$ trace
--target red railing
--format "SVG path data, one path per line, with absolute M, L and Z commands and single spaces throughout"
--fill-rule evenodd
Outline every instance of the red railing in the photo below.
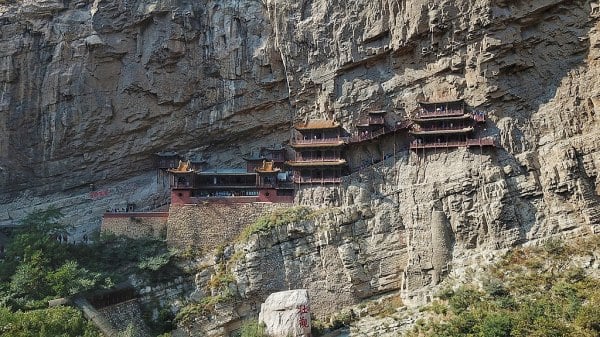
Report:
M 341 143 L 345 143 L 348 139 L 344 137 L 338 137 L 336 138 L 306 139 L 297 138 L 292 140 L 292 146 L 297 145 L 337 145 Z
M 416 117 L 419 118 L 440 117 L 446 117 L 461 116 L 465 114 L 465 113 L 464 109 L 449 109 L 447 110 L 432 110 L 434 111 L 421 110 L 416 113 Z
M 420 143 L 416 141 L 411 142 L 410 149 L 416 149 L 439 148 L 466 147 L 485 146 L 495 146 L 495 140 L 492 138 L 481 138 L 477 139 L 468 139 L 465 141 L 440 142 L 426 143 Z
M 334 161 L 338 161 L 342 159 L 342 158 L 338 156 L 328 157 L 314 157 L 306 158 L 299 155 L 297 155 L 296 159 L 292 162 L 319 162 Z
M 467 139 L 467 145 L 468 147 L 475 146 L 494 146 L 496 145 L 495 140 L 494 138 L 486 137 L 487 138 L 471 139 Z
M 471 126 L 467 126 L 459 125 L 461 126 L 433 127 L 416 127 L 413 131 L 419 132 L 440 131 L 467 131 L 467 129 L 471 129 L 469 131 L 473 129 L 473 127 Z
M 370 132 L 364 132 L 356 134 L 351 137 L 349 141 L 351 143 L 356 143 L 369 140 L 391 133 L 398 131 L 396 130 L 406 129 L 412 125 L 412 121 L 404 120 L 397 123 L 392 127 L 385 126 L 377 130 Z
M 294 183 L 341 183 L 342 179 L 341 177 L 320 178 L 318 177 L 294 177 Z
M 392 131 L 390 131 L 386 130 L 386 128 L 382 128 L 371 132 L 369 131 L 362 132 L 358 134 L 353 135 L 350 139 L 350 143 L 354 143 L 368 140 L 376 138 L 385 134 Z
M 358 122 L 358 125 L 362 126 L 373 125 L 382 125 L 386 122 L 385 121 L 383 117 L 362 117 L 364 118 L 360 118 Z

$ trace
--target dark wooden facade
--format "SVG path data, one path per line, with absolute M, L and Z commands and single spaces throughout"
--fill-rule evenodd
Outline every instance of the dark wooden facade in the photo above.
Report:
M 349 139 L 343 136 L 341 125 L 329 120 L 310 120 L 307 122 L 295 125 L 295 134 L 292 142 L 292 146 L 295 151 L 295 159 L 286 163 L 293 169 L 293 177 L 294 183 L 301 184 L 322 184 L 339 183 L 346 168 L 346 161 L 342 156 L 343 149 Z
M 245 158 L 246 162 L 246 168 L 204 169 L 195 169 L 192 160 L 185 162 L 180 162 L 177 168 L 170 169 L 171 204 L 191 204 L 203 201 L 243 202 L 279 202 L 288 203 L 293 202 L 294 194 L 294 188 L 291 178 L 283 168 L 285 161 L 285 148 L 262 148 L 259 154 Z M 204 166 L 205 160 L 198 165 Z
M 411 143 L 410 148 L 414 150 L 434 148 L 447 148 L 483 146 L 495 146 L 493 138 L 478 138 L 474 136 L 477 125 L 481 123 L 485 123 L 485 115 L 480 112 L 473 113 L 466 111 L 463 100 L 453 100 L 442 102 L 419 102 L 420 107 L 412 119 L 413 124 L 410 132 L 414 139 Z

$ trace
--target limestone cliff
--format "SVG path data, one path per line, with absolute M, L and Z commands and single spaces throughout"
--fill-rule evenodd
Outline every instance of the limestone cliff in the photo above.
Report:
M 154 187 L 151 154 L 164 149 L 176 149 L 183 153 L 200 148 L 213 163 L 234 161 L 257 144 L 278 143 L 287 138 L 290 118 L 285 72 L 273 39 L 272 27 L 262 3 L 255 1 L 68 1 L 26 1 L 0 5 L 0 91 L 0 205 L 0 222 L 11 224 L 33 208 L 55 205 L 69 215 L 77 213 L 72 222 L 81 225 L 94 222 L 107 207 L 122 207 L 128 200 L 146 208 L 164 201 L 151 199 L 163 189 Z
M 74 2 L 25 0 L 17 4 L 0 5 L 0 86 L 0 222 L 9 223 L 33 204 L 59 204 L 67 213 L 84 206 L 90 211 L 78 221 L 90 221 L 101 209 L 126 199 L 148 204 L 158 191 L 150 165 L 150 154 L 166 147 L 183 151 L 202 150 L 214 163 L 235 163 L 254 146 L 287 140 L 291 120 L 313 117 L 334 117 L 351 131 L 362 109 L 381 108 L 390 111 L 390 118 L 398 118 L 415 109 L 417 99 L 464 98 L 468 105 L 490 116 L 483 134 L 498 138 L 499 149 L 409 152 L 405 139 L 387 140 L 400 150 L 386 161 L 347 177 L 337 188 L 309 188 L 298 191 L 298 204 L 335 206 L 311 222 L 286 226 L 234 248 L 247 256 L 235 266 L 236 292 L 246 301 L 210 327 L 216 335 L 235 325 L 271 292 L 291 288 L 308 288 L 318 314 L 390 291 L 402 290 L 405 300 L 426 298 L 427 290 L 461 267 L 483 263 L 500 249 L 554 235 L 581 235 L 600 225 L 599 188 L 598 116 L 600 105 L 600 4 L 588 1 L 546 0 L 520 1 L 487 0 L 325 1 L 315 0 L 127 1 L 103 0 Z M 350 159 L 358 161 L 389 153 L 373 144 L 351 150 Z M 111 191 L 106 198 L 87 198 L 91 188 Z M 145 188 L 118 188 L 126 178 Z M 198 287 L 202 289 L 211 275 L 198 275 Z

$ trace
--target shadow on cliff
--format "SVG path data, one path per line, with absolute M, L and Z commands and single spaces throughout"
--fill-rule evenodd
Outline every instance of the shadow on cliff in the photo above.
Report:
M 555 98 L 563 81 L 571 71 L 584 65 L 590 49 L 589 35 L 596 20 L 589 0 L 581 3 L 573 2 L 568 5 L 558 3 L 550 4 L 536 9 L 524 8 L 529 5 L 524 2 L 508 5 L 506 9 L 517 16 L 502 23 L 506 26 L 502 33 L 492 32 L 491 36 L 498 34 L 514 34 L 520 40 L 511 47 L 498 50 L 492 49 L 488 50 L 495 54 L 488 63 L 481 65 L 482 71 L 490 71 L 492 76 L 488 78 L 488 87 L 498 89 L 488 94 L 487 101 L 496 101 L 504 111 L 496 111 L 497 117 L 514 117 L 519 123 L 525 123 L 546 104 Z M 524 139 L 522 132 L 517 125 L 503 125 L 512 131 L 511 139 L 517 143 Z M 524 150 L 534 144 L 521 144 Z M 516 147 L 509 152 L 521 152 Z

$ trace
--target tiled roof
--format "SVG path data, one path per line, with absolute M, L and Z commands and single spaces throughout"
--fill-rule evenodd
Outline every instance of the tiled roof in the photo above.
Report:
M 299 130 L 322 129 L 332 129 L 337 128 L 341 125 L 340 124 L 332 120 L 318 119 L 311 119 L 313 120 L 309 120 L 306 122 L 302 122 L 295 125 L 295 128 Z

